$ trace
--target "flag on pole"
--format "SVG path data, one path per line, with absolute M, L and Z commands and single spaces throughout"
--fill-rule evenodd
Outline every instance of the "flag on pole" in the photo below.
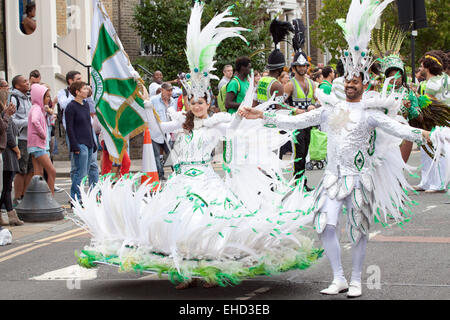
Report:
M 143 95 L 146 90 L 140 77 L 131 64 L 129 58 L 126 54 L 101 0 L 93 0 L 93 7 L 94 11 L 92 24 L 91 43 L 92 66 L 91 77 L 92 75 L 93 96 L 96 106 L 97 117 L 104 130 L 104 140 L 111 158 L 116 162 L 120 162 L 127 148 L 127 141 L 131 138 L 144 131 L 147 126 Z

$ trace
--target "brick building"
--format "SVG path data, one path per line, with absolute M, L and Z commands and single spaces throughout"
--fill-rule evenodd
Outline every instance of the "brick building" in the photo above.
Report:
M 65 74 L 71 70 L 77 70 L 81 72 L 84 78 L 88 78 L 87 69 L 54 48 L 54 44 L 68 52 L 86 65 L 90 64 L 90 54 L 89 50 L 90 36 L 90 24 L 92 12 L 91 1 L 83 0 L 57 0 L 51 1 L 37 0 L 37 28 L 34 34 L 26 36 L 16 27 L 20 24 L 25 6 L 32 0 L 0 0 L 0 77 L 10 80 L 16 74 L 27 74 L 34 69 L 39 69 L 43 75 L 43 81 L 49 84 L 54 93 L 65 86 Z M 143 44 L 132 25 L 134 21 L 134 9 L 142 0 L 103 0 L 104 5 L 113 23 L 127 53 L 132 61 L 141 56 L 149 55 L 149 48 Z M 304 25 L 311 25 L 317 16 L 322 4 L 322 0 L 274 0 L 269 11 L 272 17 L 278 15 L 280 19 L 292 21 L 297 18 L 302 18 Z M 324 55 L 317 49 L 313 47 L 307 38 L 305 45 L 305 50 L 312 58 L 315 64 L 323 61 Z M 281 46 L 289 62 L 291 59 L 292 49 L 289 45 Z M 134 156 L 139 156 L 139 150 Z M 33 55 L 28 54 L 33 51 Z

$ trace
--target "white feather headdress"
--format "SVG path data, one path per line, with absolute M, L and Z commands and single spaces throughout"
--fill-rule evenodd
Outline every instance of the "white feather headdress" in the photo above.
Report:
M 374 28 L 383 11 L 393 0 L 386 0 L 380 3 L 378 0 L 352 0 L 346 19 L 339 19 L 336 21 L 344 31 L 345 38 L 349 46 L 347 50 L 344 50 L 341 59 L 344 65 L 345 71 L 345 77 L 349 80 L 363 72 L 364 76 L 363 83 L 368 83 L 370 79 L 369 71 L 374 58 L 370 56 L 370 51 L 368 47 L 370 41 L 372 29 Z
M 186 79 L 181 81 L 187 92 L 189 98 L 193 97 L 196 99 L 206 96 L 209 104 L 210 102 L 210 79 L 219 79 L 214 75 L 210 73 L 215 70 L 214 65 L 215 63 L 214 58 L 218 45 L 224 40 L 231 37 L 239 37 L 248 44 L 247 40 L 241 35 L 241 31 L 251 31 L 240 27 L 217 27 L 224 22 L 232 22 L 238 25 L 238 18 L 229 17 L 232 15 L 231 10 L 233 6 L 228 7 L 228 9 L 216 16 L 201 30 L 201 19 L 204 4 L 197 1 L 191 11 L 191 15 L 187 30 L 186 49 L 185 51 L 190 69 L 190 73 L 186 75 Z

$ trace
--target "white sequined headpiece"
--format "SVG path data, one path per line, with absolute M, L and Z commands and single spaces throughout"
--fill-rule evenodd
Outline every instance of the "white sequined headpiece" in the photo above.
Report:
M 374 59 L 370 54 L 368 47 L 370 40 L 372 31 L 386 6 L 394 0 L 386 0 L 381 3 L 377 0 L 352 0 L 346 19 L 339 19 L 336 21 L 344 31 L 345 38 L 348 44 L 348 49 L 343 51 L 341 59 L 343 63 L 345 71 L 345 79 L 350 80 L 355 76 L 359 77 L 361 72 L 364 75 L 363 84 L 367 84 L 370 79 L 370 75 L 369 71 Z
M 207 102 L 211 103 L 210 90 L 210 80 L 215 79 L 219 80 L 219 78 L 210 72 L 215 71 L 214 65 L 215 63 L 214 58 L 217 48 L 222 41 L 231 37 L 239 37 L 248 44 L 247 40 L 241 35 L 241 31 L 249 31 L 248 29 L 237 27 L 217 27 L 224 22 L 232 22 L 238 25 L 238 18 L 229 17 L 232 15 L 231 10 L 233 6 L 228 7 L 228 9 L 216 16 L 201 30 L 201 18 L 203 11 L 204 4 L 197 1 L 191 11 L 191 15 L 187 30 L 186 49 L 185 51 L 190 69 L 190 72 L 181 82 L 187 92 L 189 99 L 193 97 L 197 100 L 198 98 L 207 97 Z

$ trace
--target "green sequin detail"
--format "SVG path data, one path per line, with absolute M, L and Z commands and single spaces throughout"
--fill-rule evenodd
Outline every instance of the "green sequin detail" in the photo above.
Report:
M 356 156 L 355 155 L 354 163 L 356 167 L 360 172 L 364 166 L 365 162 L 365 159 L 363 153 L 360 151 L 359 150 Z
M 375 129 L 370 137 L 369 144 L 368 154 L 371 156 L 374 154 L 375 150 L 376 135 L 376 131 Z
M 196 177 L 204 173 L 204 172 L 198 169 L 195 169 L 193 168 L 189 170 L 184 173 L 184 175 L 192 177 Z

